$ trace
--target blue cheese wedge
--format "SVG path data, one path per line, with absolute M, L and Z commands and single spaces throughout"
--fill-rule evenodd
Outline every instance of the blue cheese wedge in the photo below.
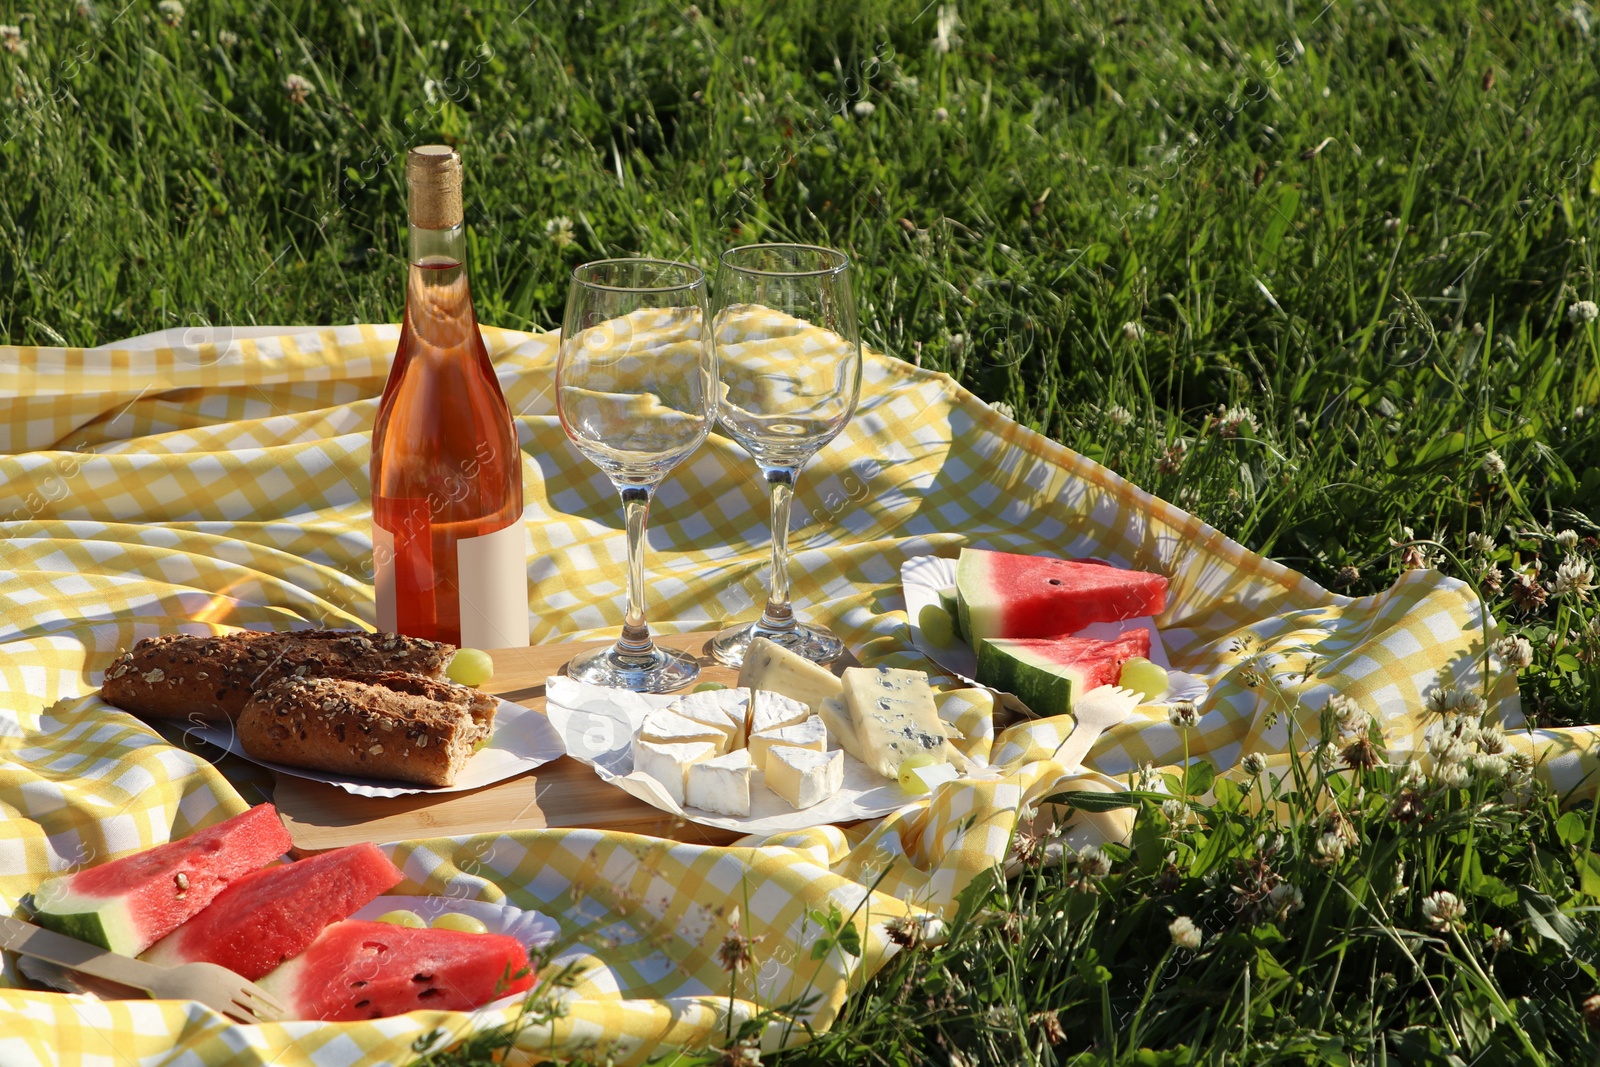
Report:
M 842 787 L 844 754 L 840 751 L 820 752 L 807 748 L 776 746 L 770 750 L 765 778 L 768 788 L 797 810 L 811 807 L 836 795 Z
M 695 763 L 689 766 L 686 780 L 685 795 L 687 805 L 722 814 L 741 816 L 748 816 L 750 812 L 750 782 L 752 766 L 748 750 L 740 749 L 729 753 Z
M 844 697 L 859 751 L 852 754 L 884 777 L 896 779 L 901 762 L 913 755 L 933 755 L 938 762 L 948 762 L 950 749 L 926 674 L 919 671 L 880 667 L 846 669 L 843 674 Z
M 780 694 L 805 704 L 814 715 L 823 700 L 842 697 L 842 680 L 828 670 L 765 638 L 757 637 L 749 644 L 738 678 L 739 686 L 755 691 L 763 690 Z
M 639 739 L 661 744 L 677 744 L 697 742 L 708 742 L 716 747 L 719 754 L 727 750 L 728 736 L 720 729 L 683 716 L 665 708 L 650 711 L 635 736 Z
M 729 688 L 688 694 L 668 705 L 668 710 L 705 725 L 714 727 L 724 734 L 725 740 L 721 750 L 725 752 L 744 746 L 745 729 L 752 691 L 742 688 Z
M 800 723 L 750 734 L 748 747 L 753 765 L 765 771 L 769 765 L 769 752 L 776 746 L 787 746 L 810 749 L 819 753 L 827 751 L 828 734 L 821 718 L 813 716 Z
M 635 737 L 632 743 L 633 769 L 657 781 L 680 807 L 685 802 L 687 773 L 691 766 L 718 755 L 714 743 L 698 742 L 675 744 L 660 744 Z
M 771 691 L 755 690 L 752 695 L 748 720 L 747 736 L 802 723 L 812 715 L 807 703 Z

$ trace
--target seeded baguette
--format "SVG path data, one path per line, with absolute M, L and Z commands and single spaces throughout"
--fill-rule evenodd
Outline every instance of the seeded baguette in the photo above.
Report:
M 369 633 L 357 630 L 310 630 L 286 632 L 243 631 L 217 636 L 167 635 L 144 639 L 114 662 L 102 679 L 102 698 L 122 709 L 151 718 L 197 718 L 210 721 L 236 720 L 253 693 L 287 677 L 343 676 L 354 672 L 401 671 L 441 680 L 455 646 L 388 633 Z
M 398 672 L 355 673 L 340 678 L 290 678 L 273 683 L 250 699 L 236 722 L 237 737 L 245 751 L 253 757 L 291 766 L 434 786 L 450 786 L 480 741 L 492 737 L 496 700 L 468 687 Z

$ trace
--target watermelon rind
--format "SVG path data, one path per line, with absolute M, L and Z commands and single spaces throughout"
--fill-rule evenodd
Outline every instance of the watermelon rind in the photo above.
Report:
M 73 892 L 68 886 L 71 876 L 61 876 L 42 883 L 28 902 L 37 925 L 124 955 L 132 955 L 139 951 L 140 937 L 125 900 Z
M 979 643 L 976 679 L 982 684 L 1014 695 L 1036 715 L 1043 717 L 1070 715 L 1075 696 L 1086 688 L 1086 672 L 1080 668 L 1053 662 L 1028 645 L 1004 639 L 995 639 Z
M 965 633 L 962 622 L 959 598 L 956 587 L 952 586 L 944 589 L 940 589 L 937 594 L 940 607 L 950 616 L 955 638 L 964 639 Z

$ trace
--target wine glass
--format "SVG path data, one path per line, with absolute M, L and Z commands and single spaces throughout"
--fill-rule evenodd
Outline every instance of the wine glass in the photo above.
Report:
M 700 447 L 715 418 L 716 390 L 715 348 L 709 327 L 704 273 L 692 265 L 638 257 L 587 263 L 573 271 L 556 371 L 557 407 L 564 430 L 580 451 L 610 478 L 621 496 L 626 519 L 628 574 L 624 625 L 616 645 L 576 656 L 566 667 L 571 678 L 641 692 L 670 692 L 696 680 L 700 669 L 693 655 L 655 646 L 645 620 L 644 535 L 652 493 L 670 470 Z
M 717 276 L 715 328 L 721 389 L 717 415 L 723 427 L 755 460 L 771 492 L 772 570 L 768 600 L 759 620 L 723 631 L 711 641 L 711 654 L 724 664 L 741 665 L 750 641 L 760 635 L 818 663 L 829 663 L 843 652 L 843 642 L 824 627 L 799 621 L 791 607 L 788 568 L 789 511 L 796 480 L 805 463 L 841 431 L 854 413 L 859 394 L 862 360 L 848 257 L 834 249 L 796 244 L 753 244 L 724 252 Z

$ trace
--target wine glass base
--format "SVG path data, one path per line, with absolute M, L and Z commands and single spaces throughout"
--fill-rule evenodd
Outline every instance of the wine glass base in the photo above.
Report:
M 711 640 L 708 647 L 710 654 L 721 663 L 734 667 L 742 666 L 750 642 L 757 636 L 764 637 L 795 652 L 810 661 L 824 665 L 830 664 L 844 653 L 843 641 L 825 627 L 796 622 L 794 629 L 778 630 L 763 627 L 759 621 L 724 630 Z
M 643 693 L 664 693 L 676 691 L 694 683 L 699 677 L 700 665 L 694 656 L 679 650 L 657 646 L 644 655 L 624 653 L 617 645 L 576 655 L 566 666 L 567 675 L 579 681 Z

